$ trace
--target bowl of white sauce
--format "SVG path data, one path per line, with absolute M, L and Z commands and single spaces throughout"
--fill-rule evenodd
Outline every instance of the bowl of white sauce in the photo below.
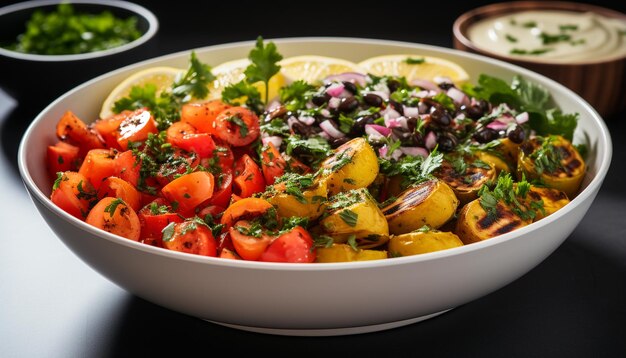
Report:
M 575 91 L 587 101 L 604 117 L 610 117 L 626 107 L 626 14 L 606 8 L 584 3 L 543 1 L 518 1 L 492 4 L 477 8 L 463 14 L 453 23 L 454 48 L 484 55 L 525 67 L 548 76 Z

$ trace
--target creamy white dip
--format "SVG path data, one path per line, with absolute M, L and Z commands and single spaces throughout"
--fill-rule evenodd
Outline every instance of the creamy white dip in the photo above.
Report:
M 626 21 L 610 18 L 589 12 L 585 13 L 553 10 L 544 10 L 540 11 L 527 11 L 483 19 L 468 28 L 468 38 L 479 48 L 503 56 L 541 62 L 564 63 L 589 62 L 601 61 L 618 57 L 626 56 Z

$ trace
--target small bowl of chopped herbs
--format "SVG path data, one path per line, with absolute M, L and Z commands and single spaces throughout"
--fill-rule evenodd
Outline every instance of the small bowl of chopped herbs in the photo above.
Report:
M 0 63 L 6 75 L 0 76 L 0 87 L 20 102 L 26 95 L 30 101 L 35 97 L 48 102 L 72 86 L 107 71 L 150 55 L 145 52 L 145 47 L 156 34 L 159 22 L 152 12 L 141 6 L 123 1 L 81 0 L 77 1 L 38 0 L 18 3 L 0 8 Z

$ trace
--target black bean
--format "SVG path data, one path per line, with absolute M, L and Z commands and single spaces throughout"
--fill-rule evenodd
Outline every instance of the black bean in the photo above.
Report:
M 392 93 L 401 88 L 401 84 L 399 81 L 392 79 L 391 79 L 387 81 L 387 87 L 389 88 L 390 92 L 391 93 Z
M 338 110 L 342 112 L 347 113 L 351 112 L 357 108 L 359 104 L 358 100 L 354 97 L 348 97 L 342 99 L 341 102 L 337 108 Z
M 364 116 L 363 116 L 355 118 L 353 126 L 349 134 L 353 137 L 356 136 L 360 136 L 364 134 L 365 132 L 365 125 L 369 124 L 373 124 L 375 119 L 374 116 L 368 115 Z
M 404 115 L 404 109 L 402 104 L 393 100 L 390 99 L 389 101 L 389 105 L 396 111 L 401 115 Z
M 332 149 L 336 148 L 349 141 L 351 138 L 347 136 L 343 136 L 345 137 L 337 138 L 332 138 L 328 141 Z
M 480 143 L 487 143 L 498 138 L 499 138 L 499 136 L 498 132 L 490 128 L 485 128 L 473 134 L 473 139 Z
M 364 102 L 369 105 L 375 107 L 381 107 L 383 103 L 383 99 L 379 96 L 375 94 L 371 93 L 367 93 L 363 98 Z
M 331 97 L 328 93 L 324 92 L 325 93 L 319 93 L 314 95 L 311 100 L 315 105 L 320 106 L 321 106 L 329 101 Z
M 511 140 L 513 142 L 517 144 L 519 144 L 523 142 L 526 136 L 525 132 L 521 126 L 517 125 L 507 131 L 507 138 Z
M 353 95 L 357 93 L 357 87 L 354 83 L 347 81 L 342 81 L 343 86 L 344 84 L 344 89 L 348 91 Z
M 446 110 L 440 108 L 432 107 L 431 112 L 430 114 L 433 121 L 438 124 L 442 126 L 449 126 L 452 121 L 452 120 L 449 114 L 448 114 Z
M 461 108 L 469 118 L 476 120 L 482 117 L 483 117 L 484 113 L 482 109 L 479 105 L 475 104 L 475 105 L 468 106 L 464 106 Z
M 458 143 L 458 140 L 454 134 L 447 132 L 443 132 L 439 134 L 437 138 L 438 148 L 444 152 L 450 152 L 454 150 Z
M 454 87 L 454 84 L 450 82 L 445 81 L 438 84 L 439 89 L 440 88 L 447 91 L 449 88 Z
M 297 121 L 292 124 L 292 129 L 294 133 L 308 137 L 314 135 L 318 131 L 316 131 L 314 126 L 308 126 L 303 123 Z

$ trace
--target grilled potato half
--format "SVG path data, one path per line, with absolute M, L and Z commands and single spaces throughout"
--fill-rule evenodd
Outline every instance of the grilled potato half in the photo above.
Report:
M 517 172 L 518 180 L 524 176 L 528 179 L 539 179 L 545 186 L 563 191 L 569 199 L 575 197 L 580 187 L 586 171 L 586 165 L 580 154 L 572 144 L 571 142 L 561 136 L 554 136 L 545 137 L 534 137 L 522 144 L 519 153 Z
M 408 256 L 443 250 L 455 247 L 463 246 L 463 243 L 457 235 L 451 232 L 446 232 L 432 229 L 422 231 L 420 230 L 405 234 L 392 236 L 389 241 L 388 245 L 388 249 L 392 257 L 401 256 Z
M 460 201 L 462 205 L 467 203 L 477 198 L 477 194 L 480 188 L 487 182 L 496 178 L 496 170 L 493 165 L 488 162 L 480 160 L 475 156 L 465 156 L 463 157 L 455 157 L 448 160 L 444 160 L 440 168 L 434 173 L 436 177 L 450 186 Z
M 545 187 L 531 186 L 523 202 L 527 207 L 532 208 L 534 203 L 541 203 L 540 208 L 535 209 L 536 215 L 534 221 L 537 221 L 554 213 L 570 202 L 570 201 L 565 193 L 557 189 L 549 188 Z
M 363 137 L 357 137 L 347 142 L 335 149 L 334 154 L 322 162 L 320 173 L 320 180 L 325 182 L 329 196 L 353 189 L 364 188 L 370 185 L 377 177 L 379 170 L 378 159 L 376 154 L 370 144 Z
M 459 205 L 459 201 L 453 191 L 445 182 L 436 179 L 432 179 L 410 188 L 401 193 L 396 200 L 382 209 L 383 214 L 387 221 L 389 226 L 389 232 L 396 235 L 408 233 L 426 225 L 435 229 L 440 227 L 453 217 L 455 212 Z
M 496 203 L 495 215 L 489 215 L 480 204 L 480 199 L 476 199 L 463 206 L 459 214 L 455 230 L 455 232 L 464 244 L 468 244 L 488 239 L 518 229 L 531 223 L 532 219 L 522 219 L 509 207 L 501 202 Z
M 360 188 L 337 194 L 329 199 L 327 210 L 324 217 L 320 219 L 319 226 L 321 233 L 332 237 L 336 243 L 345 243 L 351 236 L 355 237 L 358 248 L 369 248 L 379 246 L 387 242 L 389 234 L 389 229 L 387 221 L 381 210 L 366 188 Z
M 266 198 L 277 210 L 277 215 L 283 218 L 295 216 L 300 217 L 305 217 L 311 220 L 317 219 L 323 213 L 326 202 L 327 192 L 324 182 L 316 182 L 309 188 L 301 190 L 301 195 L 297 195 L 287 192 L 285 183 L 276 184 L 274 187 L 277 192 Z
M 320 263 L 341 262 L 363 261 L 372 260 L 384 259 L 388 258 L 387 251 L 384 250 L 354 249 L 348 244 L 334 244 L 330 247 L 325 247 L 317 248 L 316 262 Z

